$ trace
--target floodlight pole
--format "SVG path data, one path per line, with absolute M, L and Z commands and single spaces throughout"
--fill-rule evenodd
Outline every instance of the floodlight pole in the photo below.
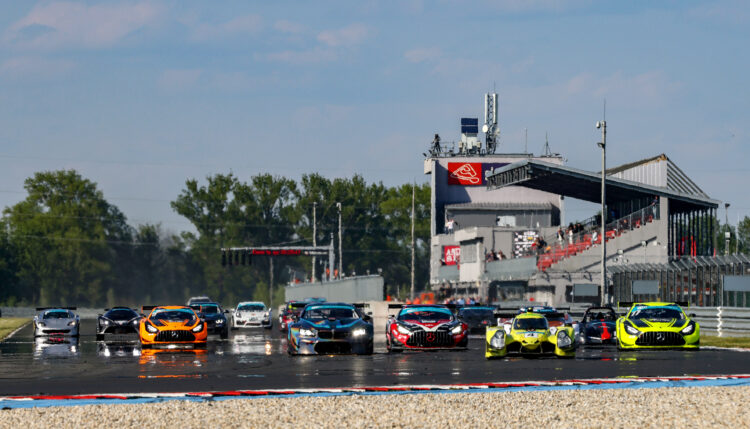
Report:
M 313 237 L 312 239 L 313 247 L 317 247 L 317 239 L 316 241 L 317 231 L 316 212 L 317 202 L 313 202 Z M 312 256 L 312 278 L 311 280 L 314 284 L 316 281 L 316 256 Z
M 606 121 L 603 120 L 596 123 L 596 127 L 602 129 L 602 142 L 598 143 L 598 145 L 602 150 L 601 185 L 601 235 L 602 239 L 601 266 L 601 294 L 606 297 L 608 302 L 610 298 L 606 286 L 606 218 L 606 142 Z
M 342 206 L 340 202 L 336 203 L 338 210 L 338 233 L 339 255 L 339 269 L 337 278 L 339 279 L 343 277 L 343 264 L 342 241 Z

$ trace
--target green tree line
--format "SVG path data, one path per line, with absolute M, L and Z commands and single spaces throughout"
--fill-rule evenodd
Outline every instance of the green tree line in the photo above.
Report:
M 170 304 L 182 302 L 191 295 L 206 294 L 228 305 L 241 300 L 256 299 L 277 304 L 283 301 L 283 285 L 289 281 L 309 279 L 312 271 L 311 257 L 274 257 L 253 257 L 251 265 L 222 267 L 220 248 L 230 246 L 262 246 L 311 245 L 313 241 L 313 207 L 317 208 L 317 244 L 326 246 L 338 232 L 338 202 L 342 208 L 344 274 L 349 275 L 381 272 L 392 294 L 405 290 L 410 285 L 412 184 L 388 187 L 380 183 L 368 183 L 361 177 L 329 179 L 317 174 L 304 175 L 300 182 L 263 173 L 244 182 L 232 174 L 216 174 L 201 182 L 190 178 L 170 206 L 193 225 L 193 231 L 174 233 L 166 231 L 158 224 L 129 225 L 123 213 L 106 199 L 95 183 L 73 170 L 39 172 L 25 181 L 27 198 L 4 210 L 0 234 L 0 305 L 66 305 L 89 306 Z M 418 291 L 428 286 L 430 186 L 421 184 L 415 187 L 416 205 L 416 283 Z M 318 257 L 318 278 L 323 271 L 323 258 Z

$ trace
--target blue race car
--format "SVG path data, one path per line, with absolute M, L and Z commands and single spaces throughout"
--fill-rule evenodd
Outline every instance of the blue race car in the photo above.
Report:
M 288 333 L 287 350 L 290 355 L 306 354 L 373 354 L 373 326 L 370 322 L 370 317 L 363 314 L 359 308 L 353 304 L 339 303 L 313 303 L 307 305 L 289 326 Z

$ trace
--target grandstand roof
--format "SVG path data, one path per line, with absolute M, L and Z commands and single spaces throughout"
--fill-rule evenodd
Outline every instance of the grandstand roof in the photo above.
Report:
M 527 159 L 488 171 L 485 178 L 489 189 L 496 189 L 511 185 L 522 186 L 591 202 L 601 202 L 601 173 L 582 170 L 531 159 Z M 655 186 L 608 175 L 606 179 L 607 190 L 606 197 L 607 204 L 657 196 L 670 199 L 670 212 L 684 212 L 702 209 L 718 208 L 719 201 L 709 198 L 705 194 L 687 193 L 664 186 Z

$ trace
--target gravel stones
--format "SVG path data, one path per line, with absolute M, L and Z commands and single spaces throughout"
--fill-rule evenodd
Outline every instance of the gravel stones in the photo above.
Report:
M 269 427 L 372 427 L 405 428 L 428 427 L 517 427 L 530 424 L 534 427 L 557 428 L 579 427 L 594 428 L 623 428 L 676 427 L 691 428 L 714 427 L 746 427 L 750 421 L 750 408 L 742 405 L 750 402 L 750 386 L 729 387 L 653 388 L 575 390 L 439 394 L 433 393 L 398 395 L 310 397 L 296 398 L 260 398 L 197 402 L 177 400 L 151 404 L 98 405 L 1 410 L 0 427 L 53 427 L 57 429 L 87 427 L 161 427 L 174 426 L 182 428 L 228 427 L 238 428 Z

